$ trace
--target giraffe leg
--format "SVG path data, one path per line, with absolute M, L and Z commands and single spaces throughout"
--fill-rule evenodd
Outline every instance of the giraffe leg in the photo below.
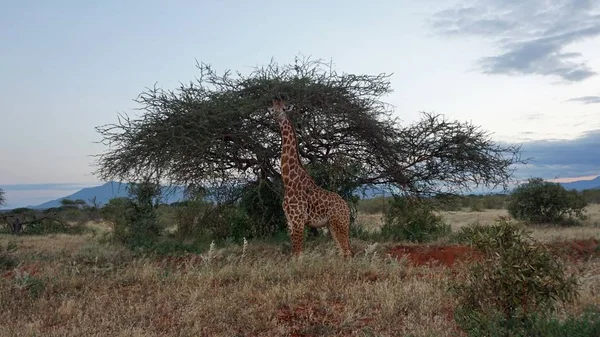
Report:
M 292 245 L 293 254 L 298 257 L 302 253 L 303 247 L 304 225 L 305 224 L 299 221 L 294 221 L 289 227 L 290 237 Z
M 336 243 L 341 254 L 346 258 L 353 257 L 353 252 L 351 251 L 349 237 L 349 218 L 348 220 L 341 218 L 333 218 L 329 227 L 332 237 Z
M 302 210 L 304 209 L 302 204 L 300 203 L 289 202 L 289 200 L 284 200 L 283 208 L 286 215 L 287 222 L 290 239 L 292 246 L 293 255 L 298 256 L 302 253 L 303 248 L 303 244 L 304 228 L 306 221 L 306 216 Z

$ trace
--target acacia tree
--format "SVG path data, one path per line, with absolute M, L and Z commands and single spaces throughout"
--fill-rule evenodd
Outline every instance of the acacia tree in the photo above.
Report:
M 227 71 L 221 75 L 205 64 L 197 64 L 200 73 L 199 78 L 174 90 L 148 88 L 135 99 L 140 105 L 141 115 L 135 119 L 120 113 L 117 123 L 100 126 L 96 128 L 108 150 L 98 155 L 96 174 L 101 178 L 134 181 L 149 177 L 177 185 L 215 186 L 224 183 L 237 186 L 261 180 L 271 181 L 273 186 L 279 186 L 281 141 L 277 121 L 266 111 L 273 97 L 284 94 L 295 107 L 290 117 L 297 129 L 300 159 L 315 175 L 319 184 L 344 194 L 361 186 L 378 185 L 395 188 L 414 195 L 429 195 L 456 193 L 480 186 L 492 187 L 508 185 L 512 177 L 512 165 L 521 162 L 518 146 L 502 145 L 493 141 L 488 134 L 472 124 L 447 120 L 440 114 L 422 113 L 420 120 L 410 125 L 402 125 L 390 106 L 381 99 L 392 91 L 388 74 L 364 75 L 337 73 L 331 65 L 318 60 L 296 59 L 294 63 L 281 66 L 274 62 L 254 69 L 249 75 Z

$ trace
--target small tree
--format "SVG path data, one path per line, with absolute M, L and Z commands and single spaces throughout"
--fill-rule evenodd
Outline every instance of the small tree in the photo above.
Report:
M 2 189 L 0 189 L 0 206 L 4 206 L 5 204 L 5 191 Z
M 385 237 L 396 240 L 406 240 L 416 242 L 424 242 L 434 240 L 443 235 L 450 233 L 451 229 L 449 225 L 444 224 L 442 217 L 434 213 L 433 205 L 429 202 L 413 198 L 395 196 L 389 202 L 389 206 L 385 213 L 385 221 L 380 233 Z
M 79 199 L 73 200 L 65 198 L 65 199 L 60 200 L 60 202 L 63 207 L 80 208 L 81 208 L 88 204 L 84 201 L 85 200 Z
M 481 336 L 512 336 L 511 331 L 527 329 L 535 315 L 544 316 L 554 311 L 558 302 L 572 302 L 578 295 L 576 277 L 566 274 L 562 264 L 549 251 L 533 242 L 529 232 L 521 225 L 501 219 L 495 226 L 474 226 L 461 230 L 461 241 L 468 241 L 481 253 L 481 259 L 470 267 L 465 279 L 455 279 L 451 288 L 457 296 L 458 304 L 455 317 L 461 327 L 472 335 Z
M 517 187 L 513 192 L 507 207 L 510 215 L 517 219 L 539 223 L 555 223 L 565 220 L 565 217 L 573 217 L 582 218 L 584 209 L 587 205 L 587 201 L 583 195 L 574 190 L 568 191 L 558 183 L 549 182 L 539 178 L 531 178 L 528 182 Z
M 159 185 L 148 181 L 138 183 L 132 183 L 128 186 L 129 198 L 115 198 L 110 200 L 107 206 L 102 209 L 102 215 L 113 224 L 113 236 L 115 240 L 122 242 L 133 248 L 138 247 L 148 248 L 158 240 L 161 230 L 156 212 L 161 192 Z

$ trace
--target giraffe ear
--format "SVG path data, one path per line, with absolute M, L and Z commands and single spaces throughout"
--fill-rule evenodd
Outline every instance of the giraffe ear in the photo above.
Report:
M 287 107 L 286 107 L 285 111 L 288 112 L 293 110 L 294 106 L 294 105 L 291 104 Z
M 272 107 L 268 107 L 268 111 L 271 113 L 274 113 L 274 108 Z

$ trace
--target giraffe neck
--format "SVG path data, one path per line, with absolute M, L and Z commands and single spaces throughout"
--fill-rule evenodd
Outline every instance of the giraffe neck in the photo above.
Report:
M 289 118 L 285 117 L 279 119 L 279 125 L 281 130 L 282 140 L 281 169 L 282 179 L 285 186 L 290 186 L 295 181 L 300 181 L 303 175 L 308 175 L 300 160 L 298 152 L 298 144 L 295 130 Z

